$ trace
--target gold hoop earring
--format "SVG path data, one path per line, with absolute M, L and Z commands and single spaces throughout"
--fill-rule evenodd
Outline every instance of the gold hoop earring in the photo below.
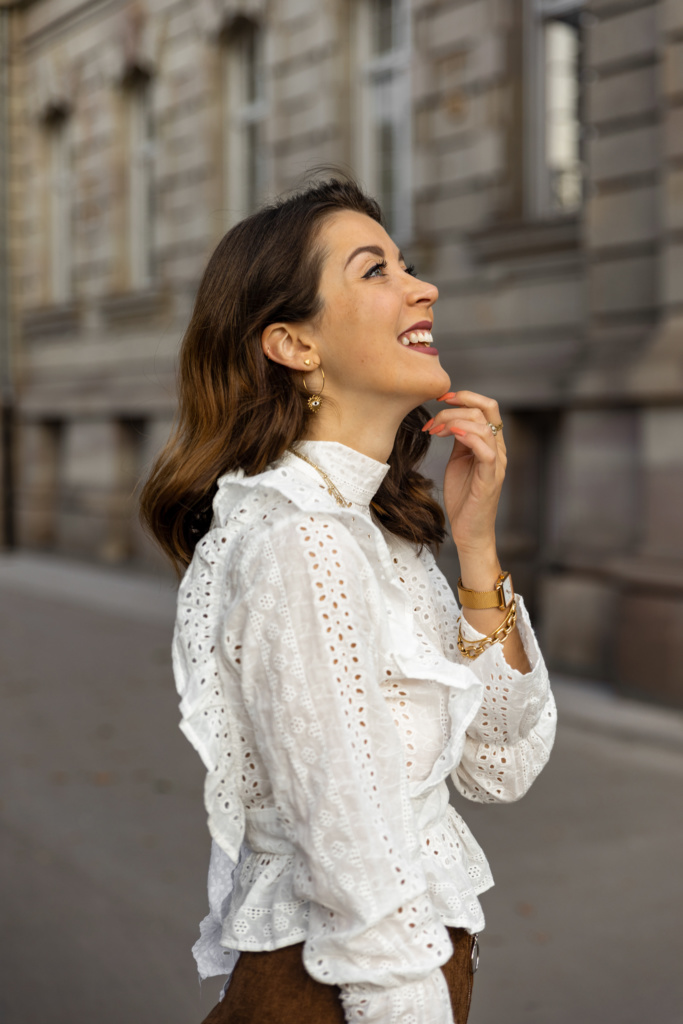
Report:
M 319 392 L 313 393 L 308 392 L 308 389 L 306 383 L 305 375 L 302 376 L 304 387 L 309 396 L 307 403 L 308 407 L 311 412 L 317 412 L 322 403 L 322 392 L 324 388 L 325 376 L 321 366 L 320 367 L 322 378 L 322 384 Z

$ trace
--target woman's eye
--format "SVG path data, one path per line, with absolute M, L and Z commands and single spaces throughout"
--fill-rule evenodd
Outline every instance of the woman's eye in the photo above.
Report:
M 418 277 L 417 276 L 416 268 L 414 264 L 406 265 L 405 272 L 414 277 Z
M 383 271 L 387 266 L 386 260 L 375 264 L 363 275 L 364 279 L 376 276 L 378 271 Z

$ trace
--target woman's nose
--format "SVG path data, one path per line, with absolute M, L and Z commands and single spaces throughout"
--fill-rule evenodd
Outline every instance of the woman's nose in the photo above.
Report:
M 431 305 L 435 303 L 439 296 L 438 288 L 434 285 L 428 282 L 423 281 L 416 277 L 411 283 L 409 298 L 412 304 L 418 304 L 418 303 Z

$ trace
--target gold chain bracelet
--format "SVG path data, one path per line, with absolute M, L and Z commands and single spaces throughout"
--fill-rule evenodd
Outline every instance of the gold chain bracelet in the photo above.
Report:
M 457 644 L 459 651 L 469 659 L 474 659 L 495 643 L 503 642 L 515 627 L 516 621 L 516 601 L 513 600 L 504 620 L 495 631 L 479 640 L 467 641 L 462 634 L 462 619 L 459 630 Z

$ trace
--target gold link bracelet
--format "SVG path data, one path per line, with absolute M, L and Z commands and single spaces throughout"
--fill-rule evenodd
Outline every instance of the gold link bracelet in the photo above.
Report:
M 457 644 L 459 651 L 469 659 L 473 659 L 477 657 L 495 643 L 502 643 L 512 631 L 516 623 L 516 601 L 513 600 L 504 620 L 495 631 L 479 640 L 467 641 L 462 634 L 462 619 L 459 629 Z

